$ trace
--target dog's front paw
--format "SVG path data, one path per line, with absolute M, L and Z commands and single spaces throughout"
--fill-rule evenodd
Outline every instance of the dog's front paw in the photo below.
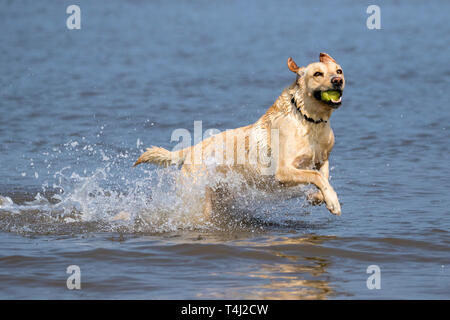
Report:
M 322 192 L 320 191 L 316 191 L 316 192 L 308 194 L 307 196 L 307 200 L 313 205 L 321 205 L 323 202 L 324 204 L 324 197 Z
M 330 192 L 329 192 L 325 198 L 326 206 L 327 208 L 330 212 L 331 213 L 335 215 L 341 215 L 341 209 L 339 201 L 337 195 L 334 191 Z

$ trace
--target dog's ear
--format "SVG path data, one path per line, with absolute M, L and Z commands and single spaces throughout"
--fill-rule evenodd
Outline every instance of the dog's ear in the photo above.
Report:
M 295 73 L 297 73 L 299 69 L 300 69 L 292 58 L 293 57 L 289 57 L 287 61 L 287 63 L 289 70 L 290 70 Z
M 336 63 L 336 62 L 331 56 L 326 53 L 320 53 L 319 58 L 320 62 L 327 63 L 331 62 Z
M 288 68 L 293 72 L 299 75 L 302 73 L 298 71 L 303 71 L 304 68 L 302 67 L 298 67 L 294 60 L 293 60 L 290 56 L 287 61 Z

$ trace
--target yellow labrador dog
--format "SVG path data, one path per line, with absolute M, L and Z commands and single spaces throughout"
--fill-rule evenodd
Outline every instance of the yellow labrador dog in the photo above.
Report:
M 341 104 L 345 80 L 341 66 L 328 54 L 320 52 L 319 61 L 312 63 L 305 67 L 299 67 L 290 57 L 287 63 L 290 71 L 295 72 L 296 80 L 283 91 L 276 101 L 258 121 L 251 125 L 222 132 L 205 139 L 196 145 L 173 151 L 157 147 L 148 148 L 138 159 L 135 164 L 152 163 L 166 166 L 171 165 L 181 165 L 184 176 L 192 183 L 196 183 L 198 177 L 220 174 L 226 175 L 230 170 L 239 173 L 254 185 L 268 188 L 309 184 L 315 185 L 319 190 L 308 198 L 315 204 L 324 202 L 331 214 L 341 215 L 341 207 L 336 193 L 329 182 L 329 156 L 334 144 L 334 135 L 330 125 L 330 116 Z M 223 187 L 210 186 L 206 186 L 203 210 L 206 219 L 210 218 L 217 203 L 226 197 Z M 211 163 L 215 165 L 211 171 Z

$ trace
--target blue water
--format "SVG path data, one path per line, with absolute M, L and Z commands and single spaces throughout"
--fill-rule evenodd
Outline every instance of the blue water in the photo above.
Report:
M 380 1 L 382 30 L 368 30 L 366 24 L 368 4 L 357 1 L 326 1 L 303 3 L 296 1 L 77 1 L 81 9 L 81 30 L 66 29 L 68 1 L 5 1 L 0 12 L 0 299 L 92 298 L 157 299 L 165 298 L 386 299 L 448 299 L 450 292 L 450 207 L 449 124 L 448 87 L 450 79 L 448 1 Z M 343 216 L 332 217 L 324 207 L 311 207 L 302 197 L 258 195 L 254 189 L 239 206 L 242 212 L 223 225 L 199 226 L 189 220 L 174 191 L 175 172 L 150 166 L 130 167 L 146 146 L 156 145 L 172 149 L 171 134 L 177 127 L 193 131 L 194 121 L 202 120 L 203 130 L 236 128 L 256 121 L 294 79 L 285 64 L 290 55 L 301 66 L 317 60 L 319 52 L 328 52 L 342 65 L 347 82 L 342 107 L 333 114 L 332 125 L 337 140 L 331 156 L 331 181 L 341 200 Z M 80 265 L 82 290 L 66 289 L 66 267 Z M 381 290 L 369 290 L 366 285 L 368 265 L 379 265 L 381 272 Z M 130 222 L 111 222 L 111 218 L 122 210 L 133 214 Z

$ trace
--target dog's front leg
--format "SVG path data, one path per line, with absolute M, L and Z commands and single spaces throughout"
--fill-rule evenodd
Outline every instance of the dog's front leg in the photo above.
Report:
M 324 201 L 324 197 L 323 193 L 319 190 L 318 190 L 311 194 L 308 194 L 307 199 L 314 205 L 319 205 L 323 203 Z M 329 161 L 327 160 L 321 164 L 320 168 L 318 168 L 320 173 L 328 180 L 329 180 Z
M 325 161 L 324 161 L 319 169 L 319 171 L 328 181 L 329 179 L 329 161 L 327 160 Z
M 287 166 L 279 169 L 278 168 L 275 178 L 280 182 L 286 185 L 290 185 L 291 186 L 301 184 L 313 184 L 319 188 L 323 195 L 327 208 L 332 214 L 339 215 L 341 214 L 341 210 L 337 195 L 333 188 L 329 183 L 328 179 L 320 172 L 316 170 L 308 170 L 298 169 L 293 166 Z

